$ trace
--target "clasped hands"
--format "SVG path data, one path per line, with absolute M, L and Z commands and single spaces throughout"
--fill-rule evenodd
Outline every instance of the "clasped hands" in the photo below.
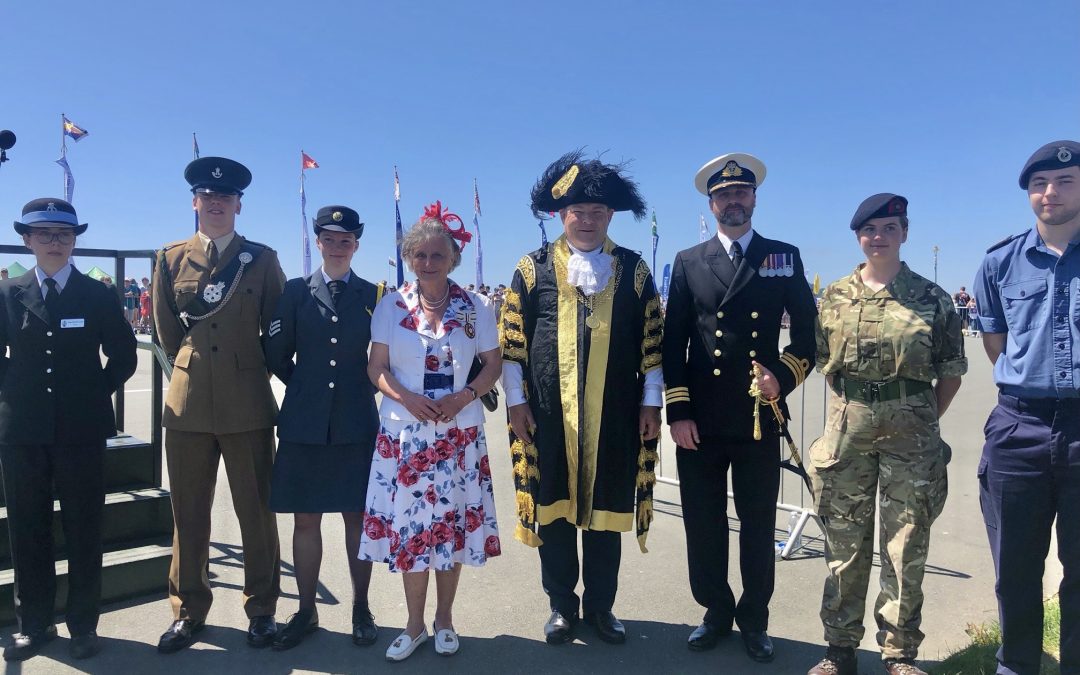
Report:
M 421 422 L 440 422 L 444 423 L 452 421 L 464 407 L 473 401 L 472 393 L 468 390 L 464 390 L 449 394 L 437 399 L 432 399 L 422 394 L 410 393 L 401 401 L 408 411 Z

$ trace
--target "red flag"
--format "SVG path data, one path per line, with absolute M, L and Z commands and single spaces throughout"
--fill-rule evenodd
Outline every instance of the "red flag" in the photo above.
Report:
M 310 169 L 319 168 L 319 164 L 311 157 L 305 152 L 302 151 L 302 170 Z

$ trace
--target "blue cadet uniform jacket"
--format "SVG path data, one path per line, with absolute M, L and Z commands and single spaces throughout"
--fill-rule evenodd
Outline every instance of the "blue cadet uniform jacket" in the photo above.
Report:
M 0 282 L 0 445 L 83 445 L 102 441 L 116 433 L 115 418 L 111 397 L 135 371 L 137 363 L 136 340 L 130 325 L 124 317 L 119 299 L 115 292 L 73 269 L 59 299 L 59 317 L 49 317 L 34 269 L 19 277 Z M 102 365 L 100 351 L 107 357 L 106 365 Z
M 989 249 L 973 284 L 979 320 L 985 333 L 1008 333 L 1005 350 L 994 366 L 994 379 L 1004 393 L 1022 398 L 1078 398 L 1080 353 L 1080 254 L 1080 242 L 1071 242 L 1060 258 L 1046 247 L 1036 229 L 1010 237 Z
M 266 358 L 268 369 L 288 386 L 277 421 L 277 435 L 283 441 L 313 445 L 374 443 L 380 421 L 374 399 L 375 389 L 367 374 L 371 316 L 382 293 L 382 288 L 362 279 L 352 272 L 335 308 L 329 289 L 319 269 L 307 278 L 296 278 L 287 282 L 267 333 Z

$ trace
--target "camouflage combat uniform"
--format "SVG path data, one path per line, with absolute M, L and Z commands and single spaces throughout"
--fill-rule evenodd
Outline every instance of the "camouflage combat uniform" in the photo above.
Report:
M 864 632 L 863 621 L 873 550 L 875 485 L 880 492 L 880 592 L 874 607 L 883 658 L 914 658 L 924 635 L 919 629 L 923 599 L 921 587 L 928 550 L 930 525 L 941 512 L 946 498 L 948 447 L 940 440 L 936 397 L 929 383 L 935 379 L 962 376 L 967 370 L 960 320 L 947 293 L 903 264 L 893 282 L 875 293 L 862 282 L 859 269 L 825 289 L 817 323 L 817 368 L 833 377 L 825 434 L 808 450 L 817 511 L 827 522 L 829 576 L 826 580 L 821 611 L 826 640 L 833 646 L 858 648 Z M 881 397 L 867 395 L 865 382 L 893 382 Z

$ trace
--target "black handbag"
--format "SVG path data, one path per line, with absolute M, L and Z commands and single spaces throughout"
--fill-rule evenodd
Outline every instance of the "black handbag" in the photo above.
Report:
M 492 389 L 478 398 L 489 412 L 494 412 L 498 407 L 498 391 L 493 385 Z M 467 382 L 471 384 L 481 372 L 483 365 L 479 357 L 475 357 L 468 376 Z

